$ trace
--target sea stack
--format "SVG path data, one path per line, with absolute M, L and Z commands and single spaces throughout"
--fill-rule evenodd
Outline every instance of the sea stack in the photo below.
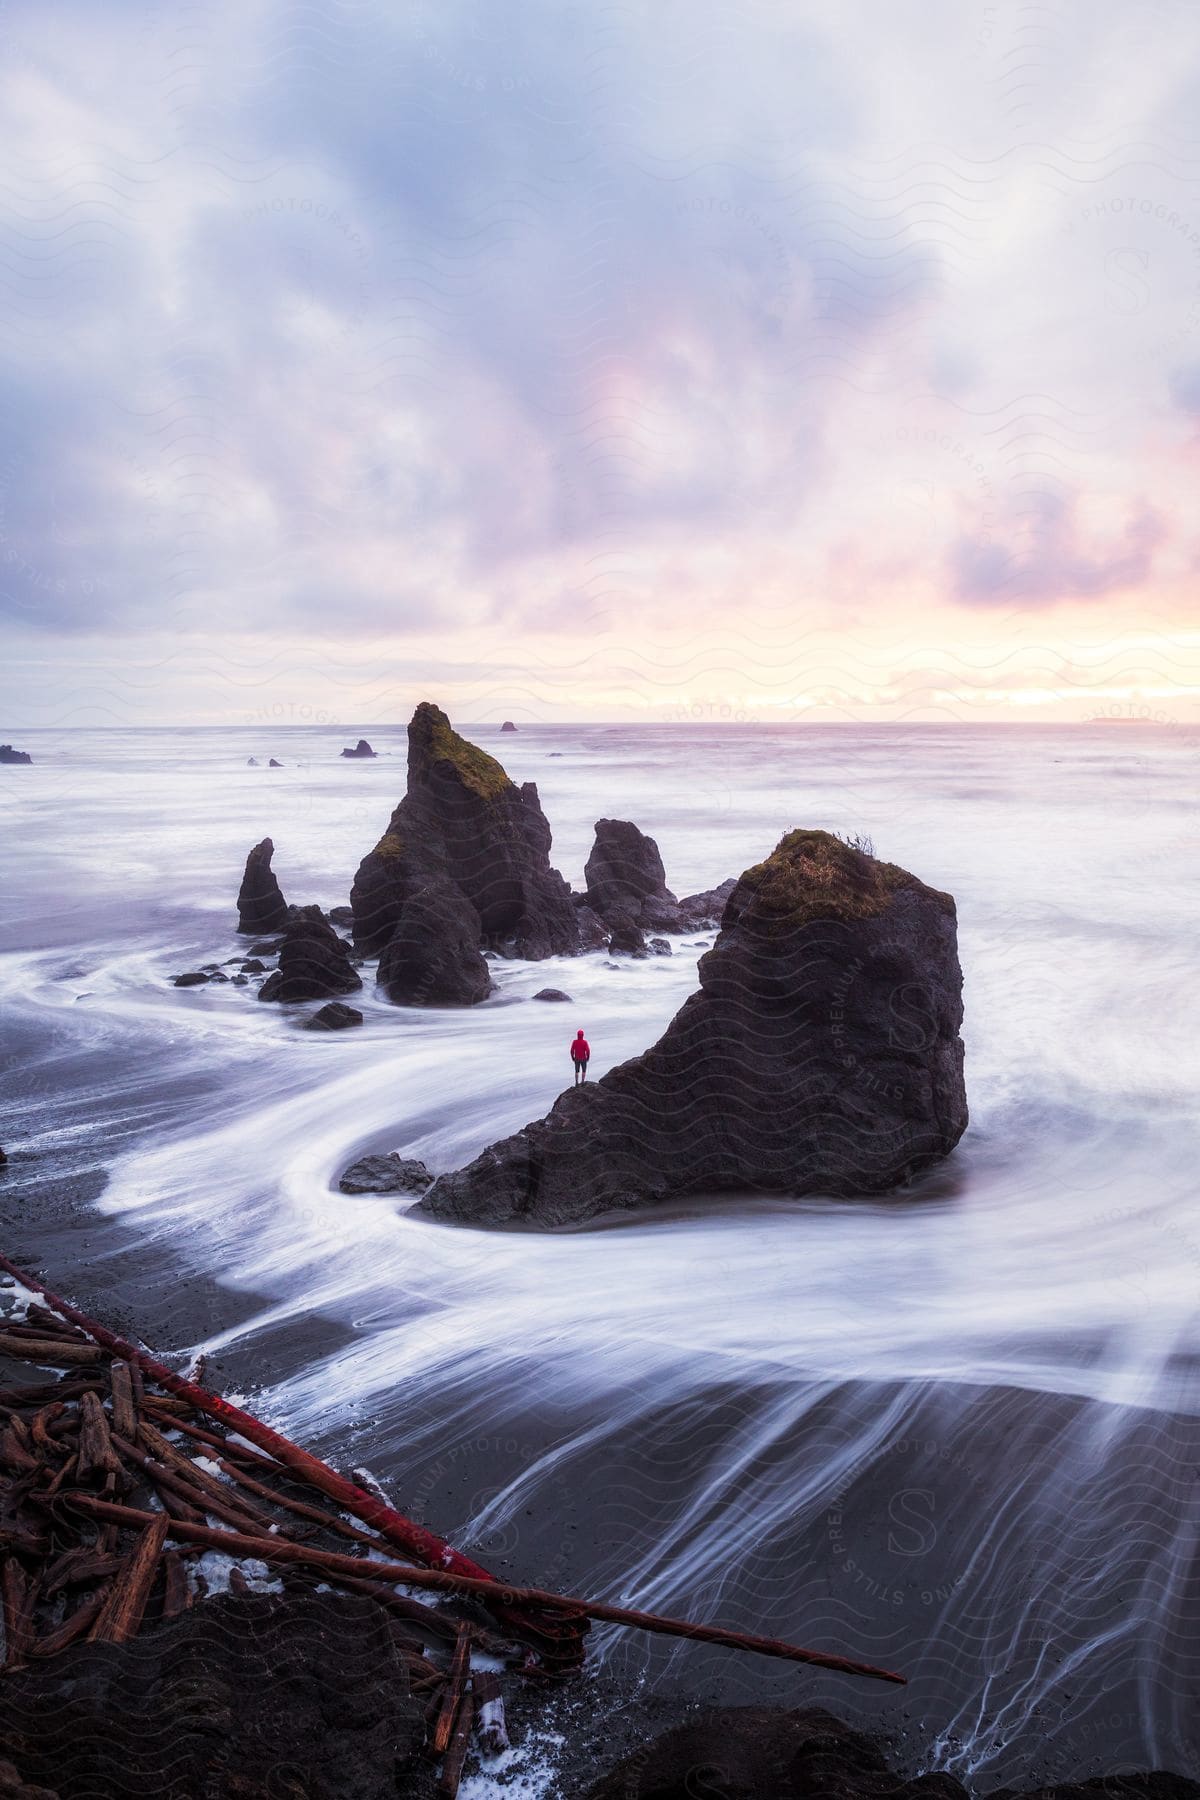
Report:
M 950 1153 L 968 1124 L 963 1069 L 961 982 L 954 901 L 897 866 L 871 858 L 822 831 L 794 830 L 769 858 L 744 872 L 728 900 L 716 945 L 699 962 L 700 985 L 653 1047 L 594 1082 L 564 1092 L 546 1117 L 491 1147 L 463 1170 L 440 1177 L 416 1209 L 435 1218 L 474 1225 L 555 1228 L 620 1210 L 718 1193 L 872 1195 L 896 1187 Z
M 31 765 L 33 760 L 31 755 L 27 752 L 17 750 L 10 744 L 1 744 L 0 749 L 0 763 L 15 765 Z
M 289 912 L 272 867 L 273 841 L 266 837 L 249 852 L 238 897 L 239 932 L 258 936 L 280 930 L 288 922 Z
M 341 754 L 343 758 L 374 759 L 377 755 L 367 740 L 361 738 L 354 747 L 343 748 Z
M 635 927 L 673 929 L 677 924 L 679 909 L 675 895 L 667 888 L 664 865 L 657 843 L 630 821 L 603 819 L 596 821 L 594 845 L 585 866 L 586 900 L 596 914 L 611 926 L 631 921 Z
M 551 834 L 533 783 L 515 786 L 499 762 L 459 735 L 439 707 L 423 702 L 409 724 L 408 786 L 381 839 L 359 866 L 351 894 L 356 945 L 367 954 L 383 951 L 396 931 L 406 907 L 423 889 L 454 890 L 479 919 L 476 947 L 532 959 L 578 950 L 580 937 L 568 883 L 549 864 Z M 458 915 L 448 923 L 456 938 L 464 927 Z

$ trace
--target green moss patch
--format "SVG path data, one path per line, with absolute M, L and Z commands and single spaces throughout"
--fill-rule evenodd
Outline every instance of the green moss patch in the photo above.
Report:
M 404 854 L 404 845 L 403 840 L 398 833 L 390 830 L 379 840 L 374 849 L 374 854 L 387 859 L 395 859 Z
M 421 729 L 430 756 L 433 760 L 450 763 L 465 786 L 482 799 L 491 800 L 499 797 L 513 786 L 501 764 L 487 753 L 469 742 L 454 730 L 445 714 L 431 703 L 423 703 L 417 708 L 413 723 Z
M 905 869 L 864 855 L 825 831 L 796 830 L 786 835 L 769 858 L 746 871 L 742 879 L 755 892 L 758 913 L 789 928 L 824 919 L 850 921 L 877 916 L 886 910 L 896 894 L 907 887 L 921 889 L 935 899 L 945 911 L 953 911 L 953 898 L 927 887 Z

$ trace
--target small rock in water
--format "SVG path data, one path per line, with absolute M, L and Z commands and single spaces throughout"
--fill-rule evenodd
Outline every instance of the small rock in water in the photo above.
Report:
M 277 955 L 281 946 L 281 940 L 255 942 L 249 948 L 249 954 L 253 957 L 267 956 L 272 957 Z
M 0 748 L 0 764 L 31 765 L 33 760 L 30 754 L 26 752 L 15 750 L 11 744 L 2 744 Z
M 399 1153 L 393 1152 L 385 1155 L 366 1156 L 348 1167 L 340 1179 L 339 1187 L 342 1192 L 351 1194 L 423 1193 L 432 1183 L 434 1177 L 420 1160 L 400 1158 Z
M 310 1030 L 332 1031 L 362 1025 L 364 1021 L 362 1011 L 339 1002 L 331 1002 L 321 1008 L 305 1022 L 304 1028 Z
M 230 981 L 232 985 L 248 985 L 250 979 L 247 975 L 238 973 L 231 977 Z
M 661 956 L 669 956 L 673 954 L 671 945 L 665 938 L 656 936 L 648 940 L 648 949 L 655 954 Z
M 268 763 L 268 768 L 281 768 L 285 765 L 273 758 L 271 758 Z
M 241 962 L 241 972 L 246 975 L 266 972 L 266 964 L 256 957 L 251 957 Z
M 343 748 L 341 755 L 345 758 L 373 758 L 377 755 L 366 739 L 360 739 L 354 748 Z
M 502 732 L 513 733 L 518 729 L 513 721 L 509 720 L 505 720 L 502 724 L 501 728 Z
M 247 767 L 257 767 L 259 766 L 257 758 L 252 756 L 247 759 Z
M 564 991 L 552 988 L 545 988 L 533 995 L 533 999 L 541 1001 L 556 1002 L 571 1002 L 572 997 Z
M 173 985 L 177 987 L 191 987 L 208 983 L 211 978 L 209 974 L 201 971 L 193 971 L 181 974 L 174 979 Z

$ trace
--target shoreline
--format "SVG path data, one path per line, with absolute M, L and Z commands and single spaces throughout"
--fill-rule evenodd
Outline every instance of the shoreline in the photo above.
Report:
M 67 1156 L 35 1159 L 17 1151 L 0 1178 L 0 1206 L 9 1254 L 111 1327 L 144 1342 L 172 1363 L 205 1338 L 248 1324 L 271 1302 L 269 1296 L 240 1292 L 187 1270 L 170 1244 L 96 1208 L 106 1180 L 99 1164 L 84 1168 Z M 628 1644 L 571 1690 L 543 1704 L 533 1695 L 514 1712 L 535 1735 L 555 1732 L 555 1720 L 574 1721 L 550 1794 L 577 1794 L 654 1735 L 695 1720 L 708 1708 L 748 1703 L 768 1706 L 780 1719 L 791 1706 L 821 1706 L 884 1744 L 899 1776 L 913 1777 L 928 1768 L 939 1722 L 913 1719 L 902 1689 L 894 1702 L 832 1677 L 766 1668 L 761 1659 L 693 1647 L 681 1666 L 659 1646 Z M 471 1546 L 499 1577 L 572 1592 L 591 1591 L 580 1541 L 610 1541 L 619 1526 L 619 1489 L 606 1489 L 602 1458 L 597 1458 L 589 1481 L 546 1491 L 515 1541 Z M 448 1449 L 422 1478 L 375 1465 L 396 1505 L 436 1529 L 448 1523 L 435 1515 L 495 1480 L 498 1461 L 507 1477 L 544 1444 L 533 1419 L 510 1443 L 484 1433 Z M 250 1335 L 209 1359 L 204 1380 L 218 1391 L 247 1396 L 252 1411 L 274 1383 L 334 1351 L 353 1334 L 337 1322 L 310 1315 Z M 1076 1767 L 1064 1771 L 1052 1743 L 1025 1743 L 1022 1761 L 1039 1784 L 1096 1779 L 1121 1760 L 1117 1752 L 1106 1757 L 1103 1726 L 1083 1728 Z M 855 1551 L 854 1523 L 864 1502 L 859 1480 L 866 1479 L 868 1496 L 889 1477 L 874 1468 L 851 1473 L 826 1524 L 830 1553 L 844 1559 Z M 348 1421 L 339 1419 L 316 1449 L 343 1464 Z M 983 1798 L 1029 1785 L 983 1778 L 970 1790 Z M 719 1441 L 722 1408 L 715 1403 L 705 1411 L 706 1443 Z M 969 1485 L 971 1471 L 960 1457 L 943 1459 L 952 1482 Z M 888 1608 L 890 1593 L 872 1576 L 863 1598 Z M 722 1610 L 722 1621 L 752 1631 L 757 1621 Z M 737 1428 L 737 1395 L 730 1391 L 726 1426 Z M 875 1640 L 852 1647 L 887 1662 Z M 372 1462 L 361 1437 L 350 1460 Z M 570 1741 L 587 1721 L 587 1745 Z M 592 1731 L 591 1715 L 603 1718 L 603 1729 Z

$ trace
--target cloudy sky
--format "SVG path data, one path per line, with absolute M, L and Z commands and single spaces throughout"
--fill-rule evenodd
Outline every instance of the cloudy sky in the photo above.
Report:
M 646 0 L 319 0 L 286 6 L 267 0 L 0 0 L 4 175 L 0 182 L 0 595 L 6 638 L 3 725 L 223 723 L 259 716 L 398 721 L 419 697 L 439 697 L 460 718 L 1084 718 L 1133 706 L 1187 723 L 1200 719 L 1200 507 L 1200 13 L 1191 0 Z

